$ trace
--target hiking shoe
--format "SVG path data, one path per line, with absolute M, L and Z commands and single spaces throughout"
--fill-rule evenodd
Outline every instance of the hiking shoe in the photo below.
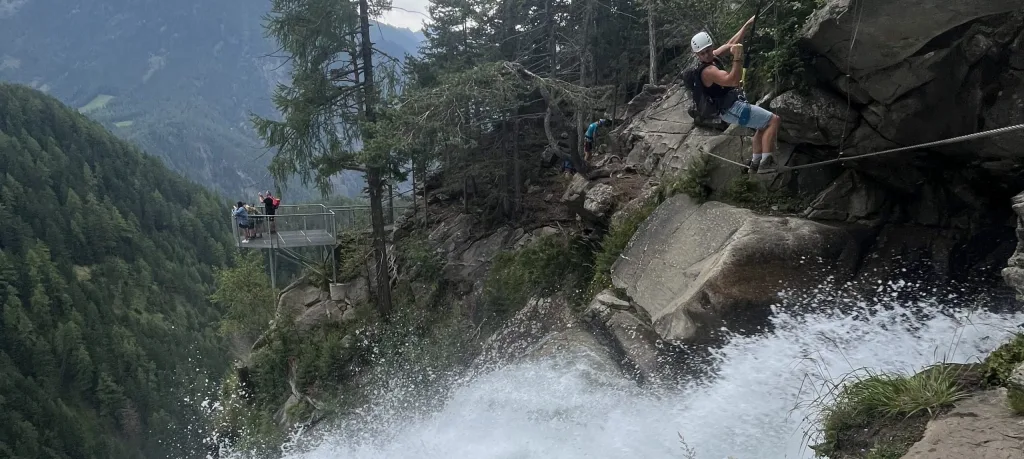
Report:
M 768 155 L 762 157 L 759 166 L 756 171 L 758 173 L 772 173 L 777 171 L 777 164 L 774 155 Z
M 752 174 L 754 174 L 758 172 L 759 167 L 760 163 L 755 163 L 752 159 L 748 159 L 745 163 L 745 164 L 747 168 L 747 173 Z

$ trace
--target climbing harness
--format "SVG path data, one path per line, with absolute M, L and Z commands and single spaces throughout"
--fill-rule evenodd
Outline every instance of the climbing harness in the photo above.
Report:
M 843 157 L 841 152 L 839 158 L 801 165 L 795 166 L 786 166 L 780 165 L 776 166 L 776 172 L 790 171 L 804 169 L 853 160 L 910 150 L 951 144 L 979 138 L 989 137 L 1005 133 L 1024 129 L 1024 124 L 1014 125 L 951 138 L 942 140 L 902 147 L 885 150 L 854 156 Z M 723 157 L 706 151 L 704 153 L 721 160 L 741 167 L 746 169 L 747 165 Z

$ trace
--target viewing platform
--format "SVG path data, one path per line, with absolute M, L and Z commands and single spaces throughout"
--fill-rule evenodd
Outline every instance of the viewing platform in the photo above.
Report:
M 351 228 L 370 228 L 370 206 L 327 206 L 319 204 L 280 205 L 273 216 L 264 215 L 262 203 L 248 214 L 258 237 L 251 237 L 246 240 L 244 229 L 239 227 L 234 216 L 230 217 L 237 248 L 266 250 L 268 254 L 272 289 L 277 289 L 277 259 L 284 258 L 305 268 L 319 272 L 327 278 L 336 279 L 335 247 L 339 233 Z M 384 214 L 385 222 L 391 224 L 395 213 L 406 209 L 397 205 L 393 210 L 386 206 Z M 324 266 L 330 266 L 329 272 L 324 272 Z M 271 233 L 272 224 L 276 231 Z
M 250 220 L 254 222 L 256 231 L 261 237 L 251 238 L 245 243 L 243 229 L 239 227 L 234 217 L 231 217 L 233 232 L 237 247 L 242 248 L 262 249 L 293 248 L 334 245 L 337 239 L 338 224 L 335 212 L 321 204 L 304 204 L 300 205 L 280 205 L 275 215 L 249 214 Z M 273 223 L 276 227 L 276 233 L 271 233 L 270 217 L 274 219 Z M 256 208 L 262 210 L 260 206 Z
M 339 233 L 354 227 L 370 228 L 370 209 L 369 205 L 327 206 L 320 204 L 302 204 L 298 205 L 280 205 L 274 217 L 277 231 L 274 235 L 270 233 L 270 223 L 266 215 L 259 213 L 250 216 L 262 238 L 251 238 L 243 244 L 244 234 L 232 215 L 231 222 L 237 247 L 259 249 L 308 247 L 333 245 Z M 383 216 L 387 226 L 394 223 L 392 216 L 407 211 L 409 205 L 396 205 L 393 211 L 385 204 Z M 255 207 L 260 211 L 264 210 L 262 204 Z

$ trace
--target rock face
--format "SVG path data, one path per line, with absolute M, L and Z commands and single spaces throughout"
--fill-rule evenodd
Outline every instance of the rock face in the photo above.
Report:
M 752 151 L 751 138 L 752 130 L 738 126 L 729 126 L 723 131 L 696 125 L 686 110 L 690 103 L 689 93 L 676 84 L 670 88 L 658 99 L 653 101 L 649 106 L 613 132 L 620 140 L 617 147 L 627 166 L 648 175 L 663 179 L 669 179 L 680 176 L 686 169 L 693 167 L 696 159 L 701 158 L 707 159 L 710 166 L 707 186 L 711 188 L 713 197 L 719 197 L 730 184 L 744 173 L 741 167 L 704 154 L 709 153 L 739 163 L 749 160 Z M 766 188 L 774 190 L 790 188 L 800 192 L 813 193 L 821 190 L 829 182 L 796 180 L 789 173 L 766 177 Z M 793 165 L 807 162 L 794 157 L 794 145 L 781 141 L 778 146 L 777 158 L 780 164 Z
M 1003 269 L 1001 273 L 1006 284 L 1015 290 L 1018 300 L 1024 301 L 1024 192 L 1014 197 L 1012 201 L 1012 207 L 1017 217 L 1017 226 L 1016 233 L 1019 242 L 1014 253 L 1007 262 L 1007 267 Z
M 975 394 L 959 402 L 953 410 L 930 422 L 927 427 L 923 438 L 912 446 L 902 459 L 1024 459 L 1024 424 L 1019 416 L 1015 416 L 1006 405 L 1006 389 L 1001 388 Z
M 759 216 L 751 211 L 712 201 L 699 205 L 686 196 L 678 195 L 663 203 L 638 230 L 622 255 L 612 267 L 615 287 L 624 288 L 640 309 L 650 316 L 656 331 L 663 339 L 689 341 L 708 338 L 708 331 L 725 321 L 741 325 L 749 319 L 766 316 L 766 307 L 776 301 L 780 290 L 815 286 L 824 272 L 840 282 L 852 276 L 859 256 L 859 249 L 853 237 L 845 230 L 797 218 Z
M 578 174 L 573 176 L 572 181 L 560 200 L 577 214 L 590 221 L 600 221 L 606 219 L 616 203 L 617 192 L 612 185 L 605 183 L 597 183 Z
M 619 365 L 613 354 L 574 316 L 565 300 L 557 297 L 533 299 L 498 331 L 485 341 L 482 351 L 471 366 L 471 371 L 479 372 L 521 361 L 534 361 L 554 356 L 560 357 L 554 364 L 561 365 L 571 361 L 574 366 L 585 368 L 599 379 L 624 381 Z
M 1018 0 L 981 0 L 969 2 L 950 2 L 939 0 L 829 0 L 826 6 L 815 12 L 805 26 L 805 34 L 810 47 L 845 69 L 847 63 L 859 73 L 877 70 L 897 63 L 919 52 L 926 44 L 946 31 L 977 18 L 1022 9 Z M 856 41 L 851 52 L 850 40 L 856 30 Z
M 344 323 L 355 318 L 355 309 L 368 298 L 367 282 L 365 278 L 359 278 L 349 283 L 332 285 L 330 293 L 310 284 L 305 278 L 301 278 L 284 289 L 279 296 L 276 315 L 274 320 L 277 325 L 290 321 L 295 324 L 300 332 L 307 331 L 319 325 L 330 323 Z
M 612 342 L 612 346 L 621 354 L 620 365 L 633 375 L 634 379 L 647 383 L 659 380 L 659 365 L 658 346 L 661 340 L 650 324 L 637 313 L 636 307 L 628 301 L 616 297 L 612 291 L 606 290 L 598 294 L 585 311 L 584 316 L 599 332 L 607 335 Z
M 980 0 L 976 2 L 938 2 L 931 0 L 908 0 L 893 2 L 873 0 L 831 0 L 827 6 L 814 13 L 805 26 L 804 47 L 820 55 L 816 67 L 821 82 L 840 97 L 812 92 L 811 102 L 797 103 L 792 92 L 781 96 L 776 104 L 793 121 L 823 114 L 821 107 L 830 107 L 830 113 L 818 118 L 818 123 L 788 123 L 785 135 L 807 143 L 822 144 L 822 133 L 807 132 L 811 127 L 824 123 L 818 130 L 827 132 L 844 108 L 858 111 L 860 120 L 849 123 L 855 130 L 844 147 L 847 154 L 855 155 L 885 148 L 887 142 L 903 145 L 922 143 L 1024 122 L 1022 72 L 1013 66 L 1018 59 L 1024 6 L 1016 0 Z M 1023 154 L 1017 147 L 1024 138 L 1024 133 L 1009 133 L 974 143 L 944 147 L 942 152 L 997 157 L 1019 157 Z M 876 158 L 872 162 L 895 160 L 895 158 Z M 833 135 L 828 145 L 838 146 Z
M 560 298 L 530 299 L 528 304 L 485 341 L 480 354 L 473 363 L 472 368 L 478 370 L 500 366 L 520 359 L 527 355 L 530 349 L 536 346 L 546 337 L 580 325 L 575 319 L 565 300 Z
M 781 140 L 795 144 L 799 143 L 817 145 L 839 146 L 843 140 L 849 138 L 858 126 L 859 120 L 858 113 L 849 107 L 846 100 L 832 93 L 819 88 L 812 88 L 809 94 L 804 94 L 794 91 L 787 92 L 772 100 L 769 108 L 780 117 L 782 122 Z

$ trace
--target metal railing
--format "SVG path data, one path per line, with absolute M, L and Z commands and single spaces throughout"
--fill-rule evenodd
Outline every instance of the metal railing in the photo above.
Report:
M 264 239 L 270 238 L 272 228 L 278 232 L 297 231 L 313 231 L 322 230 L 336 238 L 340 232 L 354 228 L 367 228 L 371 227 L 370 205 L 327 206 L 322 204 L 309 204 L 287 205 L 282 204 L 277 209 L 272 221 L 263 212 L 263 206 L 254 206 L 255 212 L 249 211 L 249 218 L 258 234 Z M 240 247 L 245 235 L 238 225 L 235 217 L 231 216 L 231 225 L 236 242 Z M 411 203 L 395 204 L 393 214 L 396 219 L 412 207 Z M 392 213 L 385 203 L 384 212 L 385 225 L 393 224 Z
M 262 206 L 254 206 L 255 212 L 249 211 L 249 219 L 256 233 L 262 237 L 255 240 L 273 240 L 271 232 L 272 228 L 278 233 L 300 231 L 315 233 L 324 232 L 335 240 L 337 236 L 338 225 L 336 213 L 321 204 L 301 204 L 299 205 L 280 205 L 273 216 L 264 214 Z M 245 235 L 236 218 L 232 214 L 231 221 L 233 233 L 240 247 Z
M 337 230 L 341 231 L 352 228 L 369 228 L 371 224 L 370 205 L 346 205 L 344 206 L 330 206 L 327 208 L 336 214 L 338 225 Z M 396 203 L 393 214 L 396 219 L 412 207 L 411 203 L 404 203 L 400 204 Z M 392 213 L 385 202 L 383 213 L 385 225 L 393 224 Z

